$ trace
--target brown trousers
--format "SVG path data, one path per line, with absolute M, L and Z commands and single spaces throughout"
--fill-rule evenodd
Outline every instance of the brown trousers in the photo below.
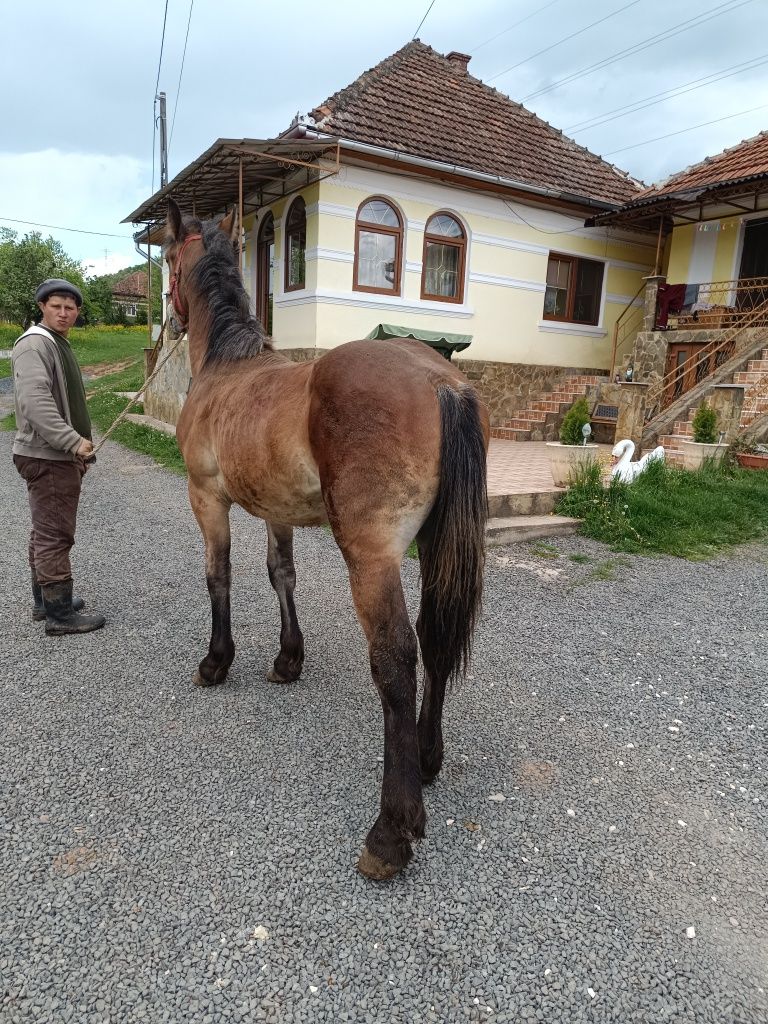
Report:
M 75 542 L 76 519 L 82 480 L 85 470 L 84 462 L 57 461 L 14 455 L 14 464 L 27 485 L 32 524 L 29 546 L 29 562 L 41 584 L 64 581 L 73 578 L 69 554 Z

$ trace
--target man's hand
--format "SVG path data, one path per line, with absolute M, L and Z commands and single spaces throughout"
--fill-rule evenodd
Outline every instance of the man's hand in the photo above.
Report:
M 85 438 L 83 438 L 75 454 L 80 458 L 87 459 L 92 455 L 94 448 L 93 442 Z

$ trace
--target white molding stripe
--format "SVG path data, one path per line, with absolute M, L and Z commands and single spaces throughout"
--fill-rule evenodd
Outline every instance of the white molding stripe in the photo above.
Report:
M 422 262 L 420 261 L 406 260 L 406 271 L 410 272 L 421 273 L 422 269 Z
M 324 288 L 316 291 L 296 296 L 289 293 L 283 297 L 274 297 L 275 307 L 285 307 L 315 303 L 379 309 L 410 314 L 432 315 L 436 313 L 446 317 L 467 319 L 474 315 L 474 309 L 465 305 L 459 305 L 421 300 L 414 304 L 399 297 L 381 296 L 364 297 L 349 293 L 335 292 Z
M 537 327 L 539 331 L 550 333 L 560 333 L 598 338 L 602 338 L 606 337 L 608 332 L 600 327 L 595 327 L 573 324 L 566 324 L 558 322 L 542 320 L 538 322 Z
M 516 279 L 509 277 L 471 272 L 469 276 L 469 282 L 494 286 L 511 288 L 541 293 L 546 292 L 546 284 L 532 281 Z
M 472 237 L 474 242 L 503 248 L 535 253 L 541 255 L 548 254 L 550 250 L 548 247 L 532 243 L 518 241 L 514 239 L 480 233 L 474 233 Z
M 644 306 L 644 301 L 641 297 L 634 298 L 630 296 L 610 293 L 606 293 L 606 300 L 608 303 L 617 304 L 624 306 L 630 305 L 634 307 L 641 308 Z
M 329 249 L 320 247 L 307 248 L 305 257 L 307 261 L 320 260 L 319 259 L 337 262 L 354 263 L 354 253 L 346 251 Z

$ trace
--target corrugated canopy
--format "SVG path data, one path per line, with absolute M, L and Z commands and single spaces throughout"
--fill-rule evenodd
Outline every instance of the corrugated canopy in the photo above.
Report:
M 210 148 L 124 219 L 123 223 L 154 224 L 166 219 L 168 198 L 173 198 L 185 213 L 193 213 L 200 218 L 208 218 L 223 212 L 240 200 L 240 168 L 242 163 L 243 214 L 248 214 L 264 205 L 337 171 L 339 166 L 338 145 L 335 141 L 298 139 L 219 139 Z M 302 179 L 297 183 L 294 178 L 298 171 Z
M 366 337 L 371 340 L 379 340 L 393 338 L 407 338 L 422 341 L 443 354 L 446 358 L 450 359 L 453 353 L 462 351 L 468 347 L 472 340 L 472 335 L 453 334 L 388 324 L 378 324 Z

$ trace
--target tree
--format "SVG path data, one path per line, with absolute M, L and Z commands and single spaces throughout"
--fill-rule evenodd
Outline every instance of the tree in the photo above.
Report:
M 34 296 L 36 289 L 43 280 L 54 277 L 68 280 L 84 292 L 83 269 L 79 262 L 68 256 L 60 242 L 51 237 L 44 239 L 39 232 L 30 232 L 18 241 L 16 232 L 0 227 L 0 318 L 28 327 L 37 316 L 39 311 Z

